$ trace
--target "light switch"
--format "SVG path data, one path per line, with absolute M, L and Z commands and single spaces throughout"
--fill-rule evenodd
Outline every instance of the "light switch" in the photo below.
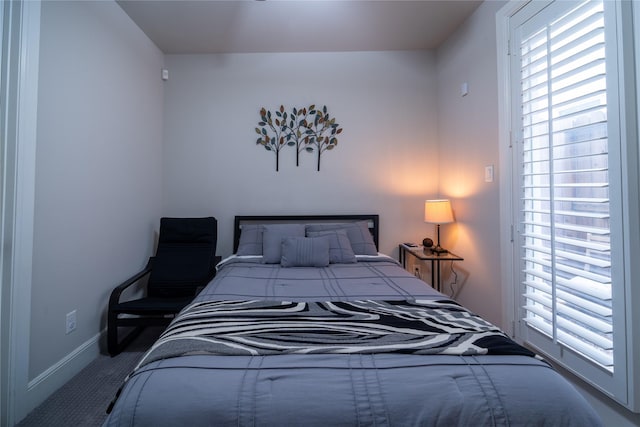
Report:
M 485 182 L 493 182 L 494 180 L 494 166 L 492 165 L 487 165 L 489 166 L 485 166 Z

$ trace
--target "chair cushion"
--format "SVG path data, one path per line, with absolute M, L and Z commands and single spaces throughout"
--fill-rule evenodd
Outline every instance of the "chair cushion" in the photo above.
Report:
M 165 243 L 192 244 L 200 243 L 215 247 L 217 242 L 217 221 L 214 217 L 196 218 L 176 218 L 162 217 L 160 225 L 159 246 Z
M 158 246 L 153 262 L 148 285 L 148 295 L 154 297 L 181 297 L 194 296 L 197 288 L 204 286 L 210 281 L 215 272 L 215 255 L 217 240 L 217 222 L 214 217 L 207 218 L 162 218 Z
M 193 297 L 173 298 L 149 297 L 122 302 L 111 307 L 110 310 L 116 313 L 139 314 L 167 314 L 176 313 L 189 304 L 193 299 Z

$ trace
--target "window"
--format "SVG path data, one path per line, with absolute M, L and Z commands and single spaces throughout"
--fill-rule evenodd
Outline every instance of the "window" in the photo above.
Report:
M 629 268 L 638 248 L 630 243 L 631 233 L 638 230 L 637 200 L 638 196 L 637 171 L 637 148 L 632 148 L 635 139 L 622 124 L 635 116 L 635 102 L 627 102 L 619 96 L 621 87 L 633 87 L 631 72 L 625 76 L 621 52 L 625 34 L 621 10 L 632 5 L 600 0 L 577 1 L 530 2 L 508 17 L 509 59 L 509 90 L 511 145 L 511 215 L 513 227 L 512 276 L 517 286 L 515 294 L 516 337 L 635 411 L 640 411 L 640 400 L 634 390 L 634 383 L 632 319 L 628 302 L 637 297 L 630 288 L 633 278 L 639 279 L 637 268 Z
M 584 3 L 534 32 L 525 36 L 520 42 L 522 123 L 521 172 L 521 186 L 522 200 L 520 225 L 522 245 L 522 270 L 524 289 L 524 320 L 529 326 L 608 369 L 613 371 L 613 344 L 612 340 L 610 214 L 608 160 L 606 70 L 603 2 Z

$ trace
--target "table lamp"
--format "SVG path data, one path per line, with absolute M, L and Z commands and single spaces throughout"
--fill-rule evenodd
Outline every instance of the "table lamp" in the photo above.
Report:
M 439 254 L 448 253 L 448 250 L 444 249 L 440 246 L 440 225 L 454 222 L 454 220 L 450 202 L 448 199 L 441 199 L 437 200 L 425 200 L 424 217 L 424 221 L 428 223 L 437 224 L 437 244 L 430 252 Z

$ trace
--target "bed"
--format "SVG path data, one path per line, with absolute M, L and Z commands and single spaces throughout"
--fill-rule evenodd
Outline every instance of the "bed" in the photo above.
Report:
M 378 215 L 334 215 L 330 216 L 239 216 L 235 218 L 234 254 L 221 262 L 215 279 L 175 319 L 126 380 L 104 426 L 206 426 L 518 426 L 522 425 L 585 426 L 602 425 L 596 413 L 568 382 L 539 357 L 519 345 L 495 327 L 408 273 L 393 258 L 377 253 Z

